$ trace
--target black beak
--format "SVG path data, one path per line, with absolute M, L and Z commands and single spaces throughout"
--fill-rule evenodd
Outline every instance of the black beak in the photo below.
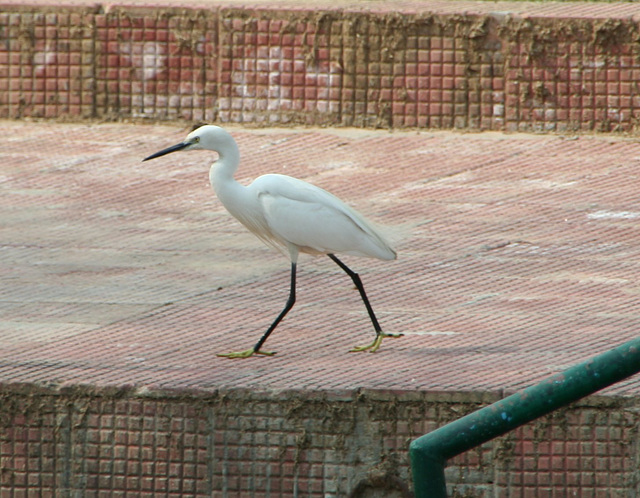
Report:
M 178 151 L 183 149 L 191 144 L 190 142 L 182 142 L 164 149 L 153 154 L 142 160 L 145 161 L 159 157 L 168 154 L 172 152 Z

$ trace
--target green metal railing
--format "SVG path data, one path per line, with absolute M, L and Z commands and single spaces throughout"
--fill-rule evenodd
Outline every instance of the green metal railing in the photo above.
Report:
M 539 384 L 532 386 L 444 426 L 413 441 L 410 446 L 410 454 L 416 498 L 447 498 L 444 470 L 447 460 L 455 456 L 527 423 L 628 377 L 640 371 L 640 337 L 549 378 Z

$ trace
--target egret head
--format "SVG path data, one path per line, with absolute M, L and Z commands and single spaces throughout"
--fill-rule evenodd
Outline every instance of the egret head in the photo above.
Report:
M 204 125 L 189 133 L 184 141 L 159 151 L 142 160 L 145 161 L 159 157 L 175 151 L 202 150 L 211 150 L 221 153 L 231 146 L 235 147 L 235 142 L 231 135 L 223 129 L 214 125 Z

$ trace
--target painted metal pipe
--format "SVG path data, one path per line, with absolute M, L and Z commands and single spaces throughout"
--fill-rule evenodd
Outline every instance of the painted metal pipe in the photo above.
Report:
M 444 470 L 447 460 L 544 415 L 624 379 L 640 371 L 640 337 L 553 376 L 536 385 L 527 388 L 444 426 L 413 441 L 410 446 L 410 454 L 415 494 L 415 498 L 447 498 Z

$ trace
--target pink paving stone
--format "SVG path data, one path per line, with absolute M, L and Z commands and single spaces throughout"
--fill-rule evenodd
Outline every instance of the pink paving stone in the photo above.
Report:
M 265 172 L 288 173 L 330 190 L 388 229 L 396 242 L 399 260 L 391 262 L 345 257 L 346 262 L 359 271 L 385 331 L 405 333 L 404 338 L 386 340 L 377 354 L 347 352 L 352 346 L 370 341 L 374 336 L 365 311 L 349 279 L 327 258 L 301 259 L 297 304 L 266 344 L 277 356 L 233 361 L 214 355 L 252 346 L 283 306 L 288 292 L 288 260 L 260 243 L 225 212 L 208 185 L 207 167 L 214 154 L 193 151 L 143 163 L 140 158 L 182 139 L 188 129 L 172 126 L 4 122 L 0 169 L 0 270 L 4 284 L 0 289 L 0 381 L 106 385 L 137 385 L 161 388 L 372 389 L 439 391 L 515 391 L 633 338 L 639 329 L 640 207 L 635 183 L 640 151 L 634 140 L 609 136 L 537 136 L 513 134 L 296 129 L 231 129 L 244 157 L 237 177 L 243 184 Z M 606 392 L 637 395 L 640 385 L 636 377 Z

